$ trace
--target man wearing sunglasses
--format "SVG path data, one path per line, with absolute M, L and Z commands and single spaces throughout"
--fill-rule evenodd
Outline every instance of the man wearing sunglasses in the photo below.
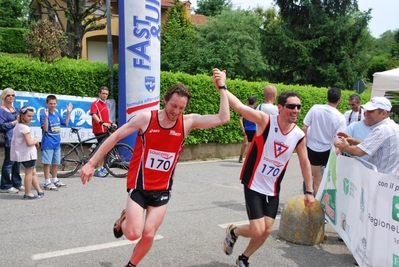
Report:
M 310 164 L 307 155 L 305 135 L 301 129 L 295 124 L 300 112 L 301 106 L 300 96 L 295 92 L 282 92 L 278 98 L 278 106 L 279 115 L 269 115 L 259 110 L 255 110 L 245 105 L 227 90 L 229 104 L 235 111 L 256 124 L 256 132 L 244 163 L 240 177 L 241 182 L 244 186 L 244 192 L 249 224 L 237 226 L 233 224 L 226 229 L 226 236 L 223 242 L 223 250 L 228 255 L 232 254 L 234 245 L 239 236 L 250 237 L 250 242 L 243 252 L 236 260 L 236 267 L 249 267 L 249 257 L 262 246 L 271 232 L 276 217 L 279 204 L 279 193 L 282 180 L 289 161 L 294 150 L 296 150 L 298 156 L 303 178 L 306 184 L 306 193 L 304 197 L 305 206 L 312 206 L 314 202 L 313 190 Z M 214 83 L 219 82 L 218 73 L 214 73 Z
M 364 120 L 364 113 L 361 107 L 361 100 L 358 94 L 352 94 L 348 99 L 348 103 L 351 109 L 351 110 L 346 111 L 344 114 L 344 116 L 346 120 L 346 124 L 347 126 L 355 122 Z
M 331 146 L 333 144 L 338 132 L 342 132 L 345 130 L 346 126 L 345 118 L 337 109 L 341 99 L 341 90 L 336 87 L 328 89 L 327 96 L 328 103 L 323 105 L 319 104 L 314 105 L 308 112 L 305 117 L 302 129 L 306 135 L 307 141 L 307 149 L 309 160 L 311 164 L 315 194 L 316 194 L 322 179 L 322 167 L 327 164 L 329 157 Z

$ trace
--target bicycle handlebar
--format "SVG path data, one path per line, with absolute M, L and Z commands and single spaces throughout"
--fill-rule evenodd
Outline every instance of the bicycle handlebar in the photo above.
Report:
M 117 129 L 117 127 L 112 125 L 112 123 L 108 128 L 107 126 L 107 131 L 110 133 L 112 133 L 116 131 Z
M 109 133 L 112 133 L 116 131 L 117 129 L 117 127 L 112 125 L 108 127 L 106 127 L 106 128 Z M 71 132 L 77 134 L 81 128 L 79 128 L 71 127 Z

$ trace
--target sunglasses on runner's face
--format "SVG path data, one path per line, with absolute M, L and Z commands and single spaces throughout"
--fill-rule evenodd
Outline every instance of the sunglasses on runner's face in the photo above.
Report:
M 6 95 L 6 97 L 11 97 L 9 96 L 14 97 L 15 97 L 15 94 L 10 94 Z
M 301 104 L 285 104 L 284 106 L 289 109 L 294 110 L 295 108 L 296 107 L 299 111 L 301 108 Z
M 34 112 L 34 109 L 33 108 L 28 106 L 29 107 L 25 107 L 21 109 L 22 114 L 25 114 L 27 111 Z

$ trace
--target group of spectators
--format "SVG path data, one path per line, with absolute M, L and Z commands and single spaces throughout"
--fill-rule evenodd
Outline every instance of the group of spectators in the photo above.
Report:
M 336 108 L 339 104 L 341 100 L 341 91 L 337 88 L 332 88 L 328 90 L 328 103 L 324 105 L 314 105 L 305 116 L 303 128 L 307 136 L 307 143 L 309 159 L 312 165 L 312 171 L 315 190 L 316 192 L 321 181 L 321 168 L 326 166 L 329 157 L 331 145 L 334 144 L 338 151 L 349 155 L 361 157 L 376 167 L 378 172 L 387 174 L 396 175 L 399 170 L 399 125 L 392 120 L 389 116 L 392 106 L 390 101 L 385 97 L 374 97 L 364 105 L 361 105 L 360 95 L 354 94 L 348 98 L 348 103 L 351 108 L 342 115 Z
M 306 136 L 308 157 L 311 165 L 315 194 L 318 190 L 322 176 L 322 171 L 328 161 L 332 144 L 342 152 L 352 155 L 361 157 L 376 166 L 379 172 L 388 174 L 397 175 L 399 170 L 399 125 L 389 118 L 389 114 L 392 106 L 389 100 L 385 97 L 373 97 L 366 105 L 361 105 L 361 100 L 358 94 L 353 94 L 347 99 L 350 109 L 343 114 L 340 113 L 337 108 L 341 100 L 341 89 L 334 87 L 328 90 L 327 95 L 327 104 L 315 104 L 308 112 L 305 117 L 302 129 Z M 244 152 L 246 147 L 251 143 L 256 127 L 252 127 L 250 132 L 246 127 L 254 124 L 240 116 L 240 122 L 244 137 L 244 142 L 242 146 L 239 161 L 242 162 Z M 269 85 L 264 88 L 265 101 L 255 109 L 261 110 L 265 104 L 272 105 L 276 97 L 271 98 L 271 94 L 273 86 Z M 273 109 L 269 108 L 263 112 L 272 115 L 276 114 Z M 254 97 L 248 98 L 248 106 L 253 107 Z
M 7 138 L 4 149 L 4 159 L 1 172 L 1 178 L 0 193 L 13 193 L 24 192 L 23 199 L 39 199 L 45 195 L 37 180 L 36 173 L 37 149 L 41 149 L 41 159 L 43 166 L 44 179 L 43 190 L 57 191 L 59 188 L 67 186 L 57 178 L 58 168 L 61 161 L 61 127 L 68 126 L 72 109 L 72 105 L 70 102 L 66 107 L 66 117 L 64 118 L 57 110 L 58 101 L 56 95 L 48 95 L 46 99 L 46 105 L 40 115 L 40 125 L 42 129 L 42 136 L 40 142 L 32 137 L 31 131 L 29 125 L 33 118 L 35 111 L 34 107 L 26 106 L 19 108 L 14 105 L 15 97 L 15 91 L 11 88 L 4 88 L 1 94 L 2 104 L 0 107 L 0 130 L 6 134 Z M 109 91 L 107 87 L 99 87 L 99 98 L 91 104 L 90 113 L 92 117 L 93 133 L 98 137 L 97 140 L 99 144 L 110 125 L 116 126 L 110 119 L 107 100 Z M 100 161 L 96 167 L 95 177 L 104 177 L 107 175 L 106 171 L 103 167 L 103 162 Z M 22 164 L 25 169 L 24 183 L 20 174 L 20 167 Z M 32 185 L 38 193 L 34 195 L 31 190 Z
M 360 97 L 355 93 L 348 98 L 348 104 L 352 108 L 342 115 L 337 108 L 341 100 L 341 92 L 339 88 L 334 87 L 327 90 L 327 104 L 315 104 L 305 115 L 302 130 L 305 137 L 298 142 L 296 149 L 299 158 L 304 179 L 304 194 L 316 194 L 322 179 L 322 172 L 328 161 L 332 144 L 336 147 L 338 153 L 344 153 L 361 157 L 376 167 L 379 172 L 398 176 L 399 170 L 399 125 L 388 117 L 392 106 L 389 100 L 384 97 L 374 97 L 364 105 L 361 105 Z M 227 230 L 227 234 L 223 244 L 224 252 L 229 255 L 239 235 L 251 237 L 251 242 L 237 261 L 237 266 L 246 267 L 248 258 L 266 239 L 273 223 L 274 213 L 265 214 L 266 222 L 266 228 L 252 217 L 255 212 L 248 211 L 248 216 L 250 220 L 250 227 L 230 225 Z M 281 125 L 272 124 L 272 122 L 258 122 L 251 116 L 240 115 L 241 126 L 244 136 L 244 143 L 242 148 L 250 144 L 251 140 L 256 140 L 249 149 L 248 156 L 245 160 L 242 173 L 242 178 L 249 174 L 251 179 L 257 175 L 254 169 L 261 157 L 256 157 L 258 161 L 254 161 L 254 152 L 263 147 L 259 143 L 259 138 L 268 139 L 275 136 L 271 130 L 264 136 L 264 123 L 271 123 L 267 127 L 273 129 L 277 134 L 281 129 Z M 293 105 L 281 103 L 281 97 L 287 93 L 283 92 L 279 95 L 278 108 L 279 112 L 278 118 L 284 117 L 282 106 L 291 108 L 299 113 L 301 104 Z M 306 181 L 306 166 L 303 162 L 308 160 L 310 164 L 312 182 L 314 191 L 310 190 L 311 186 Z M 281 177 L 273 182 L 265 175 L 263 184 L 270 183 L 270 188 L 280 188 Z M 270 98 L 270 88 L 274 87 L 269 85 L 264 88 L 265 103 L 273 103 L 275 98 Z M 253 202 L 254 195 L 244 188 L 247 209 L 252 210 L 248 203 Z M 255 179 L 246 181 L 250 189 L 260 192 L 259 184 L 254 186 Z M 274 153 L 274 160 L 279 159 L 280 146 L 278 151 L 275 146 L 269 146 L 270 153 Z M 254 110 L 253 97 L 249 97 L 246 109 Z M 300 146 L 301 142 L 306 144 L 306 160 L 304 158 Z M 268 203 L 272 203 L 273 198 L 270 202 L 270 196 L 276 195 L 277 192 L 270 191 L 266 194 Z M 251 132 L 247 131 L 245 121 L 250 125 L 255 124 Z M 272 119 L 274 114 L 272 109 L 265 111 Z M 242 162 L 243 148 L 238 162 Z M 292 112 L 291 116 L 296 116 L 296 112 Z M 262 111 L 261 104 L 257 109 Z M 294 135 L 288 131 L 286 135 Z M 263 152 L 262 158 L 268 153 Z M 290 146 L 284 145 L 284 149 Z M 260 229 L 266 229 L 263 233 Z M 258 234 L 262 236 L 258 238 Z
M 219 113 L 203 115 L 197 114 L 183 114 L 192 97 L 188 88 L 181 84 L 172 85 L 164 94 L 164 109 L 138 113 L 103 142 L 79 173 L 83 184 L 89 182 L 93 176 L 102 177 L 102 160 L 107 152 L 120 140 L 131 134 L 138 132 L 126 182 L 127 199 L 126 206 L 112 228 L 116 238 L 124 236 L 130 240 L 138 240 L 125 267 L 134 267 L 138 265 L 151 248 L 156 233 L 164 218 L 170 198 L 176 166 L 183 148 L 186 136 L 194 129 L 205 129 L 228 123 L 230 119 L 229 106 L 241 116 L 241 120 L 252 122 L 252 129 L 246 129 L 244 123 L 241 124 L 243 133 L 250 145 L 241 171 L 240 178 L 243 188 L 249 223 L 245 225 L 228 225 L 222 245 L 225 254 L 231 255 L 239 236 L 251 239 L 245 249 L 236 259 L 236 267 L 248 267 L 250 258 L 263 244 L 271 233 L 278 209 L 281 183 L 293 151 L 297 153 L 304 183 L 304 206 L 313 207 L 315 193 L 320 183 L 322 168 L 327 162 L 331 146 L 334 142 L 340 151 L 359 156 L 368 155 L 368 160 L 382 172 L 393 174 L 397 171 L 399 164 L 399 126 L 388 117 L 392 105 L 385 97 L 374 97 L 366 105 L 360 106 L 360 98 L 353 96 L 349 99 L 352 109 L 347 115 L 347 119 L 336 109 L 341 99 L 341 91 L 337 88 L 328 89 L 327 104 L 313 106 L 305 117 L 303 129 L 298 128 L 296 122 L 302 107 L 300 94 L 290 91 L 281 92 L 277 97 L 277 89 L 270 84 L 264 89 L 265 102 L 255 108 L 257 99 L 249 98 L 248 105 L 244 104 L 227 89 L 225 71 L 213 68 L 213 82 L 220 95 Z M 5 105 L 0 108 L 0 129 L 12 131 L 20 122 L 27 126 L 32 119 L 34 109 L 25 106 L 19 111 L 11 105 L 16 93 L 11 89 L 4 89 L 2 95 Z M 93 103 L 91 108 L 93 131 L 96 135 L 114 123 L 110 120 L 106 103 L 109 89 L 101 87 L 99 91 L 99 99 Z M 19 173 L 19 161 L 10 157 L 10 145 L 5 148 L 6 156 L 4 161 L 1 187 L 3 191 L 9 190 L 7 183 L 17 190 L 22 188 Z M 52 126 L 52 122 L 44 123 L 50 116 L 52 105 L 48 96 L 47 101 L 48 109 L 41 116 L 41 123 L 44 137 Z M 27 137 L 30 133 L 26 126 L 19 130 L 25 137 L 26 146 L 37 146 L 39 141 Z M 7 133 L 13 144 L 16 130 Z M 242 161 L 247 144 L 238 159 Z M 60 118 L 59 125 L 53 129 L 55 133 L 63 122 Z M 364 127 L 370 127 L 370 133 L 365 134 Z M 353 127 L 345 133 L 348 123 Z M 25 161 L 25 168 L 33 164 Z M 57 180 L 49 181 L 54 184 L 61 183 Z M 43 195 L 39 187 L 37 196 Z M 67 110 L 69 114 L 72 107 L 68 105 Z M 54 163 L 53 159 L 48 161 L 50 165 Z M 277 98 L 277 106 L 272 104 Z M 37 159 L 32 156 L 31 161 Z

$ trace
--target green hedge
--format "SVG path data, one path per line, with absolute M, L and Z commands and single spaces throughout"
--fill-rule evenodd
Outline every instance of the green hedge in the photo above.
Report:
M 10 87 L 20 91 L 27 91 L 31 90 L 35 92 L 82 96 L 96 97 L 98 87 L 102 85 L 109 85 L 109 71 L 106 63 L 92 62 L 83 59 L 79 60 L 61 59 L 52 64 L 49 64 L 26 58 L 18 58 L 7 56 L 0 56 L 0 88 Z M 193 97 L 186 109 L 185 113 L 214 114 L 219 112 L 219 94 L 212 84 L 211 74 L 194 76 L 182 73 L 161 72 L 161 100 L 164 93 L 170 86 L 176 83 L 183 83 L 191 90 Z M 199 144 L 215 142 L 224 144 L 242 142 L 242 137 L 239 122 L 239 115 L 232 110 L 230 123 L 210 129 L 192 131 L 186 140 L 186 144 Z M 306 86 L 275 84 L 279 93 L 287 90 L 296 91 L 301 95 L 303 107 L 297 122 L 301 128 L 305 115 L 312 105 L 327 102 L 327 88 L 318 88 L 310 86 Z M 252 95 L 257 97 L 259 103 L 263 102 L 263 89 L 268 82 L 250 82 L 239 80 L 228 80 L 227 84 L 230 91 L 245 103 L 248 97 Z M 341 103 L 338 108 L 343 113 L 350 108 L 346 100 L 354 91 L 343 90 Z M 118 65 L 114 66 L 114 88 L 112 98 L 117 100 L 118 82 Z M 370 91 L 366 92 L 360 95 L 364 104 L 370 97 Z
M 1 28 L 0 26 L 0 52 L 9 53 L 26 53 L 26 47 L 23 35 L 26 31 L 26 29 L 16 28 Z
M 73 60 L 65 58 L 59 60 L 52 64 L 41 62 L 37 60 L 7 56 L 0 56 L 0 88 L 10 87 L 20 91 L 32 91 L 42 93 L 52 93 L 68 95 L 94 97 L 98 96 L 97 90 L 100 85 L 108 85 L 109 81 L 109 71 L 106 64 L 99 62 L 92 62 L 83 59 L 79 60 Z

